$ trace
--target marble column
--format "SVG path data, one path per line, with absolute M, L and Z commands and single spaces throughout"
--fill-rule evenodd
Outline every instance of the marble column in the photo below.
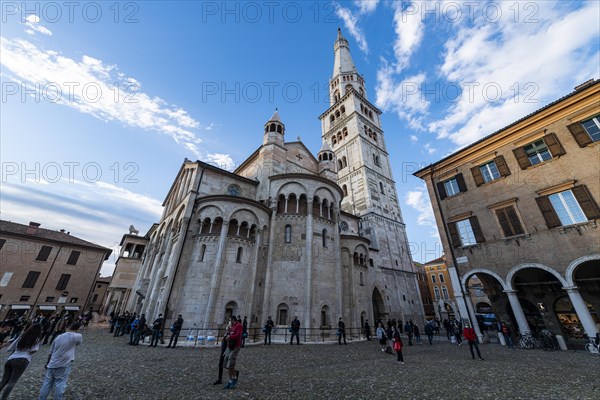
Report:
M 306 236 L 305 256 L 304 258 L 306 263 L 305 280 L 305 306 L 304 327 L 308 328 L 312 327 L 312 322 L 311 318 L 312 312 L 312 270 L 313 263 L 312 256 L 313 234 L 313 214 L 312 199 L 307 200 L 307 205 L 306 228 L 305 232 Z
M 530 334 L 530 328 L 517 295 L 517 290 L 505 290 L 504 292 L 507 294 L 513 313 L 517 322 L 518 328 L 522 335 Z
M 250 266 L 252 269 L 251 274 L 250 289 L 247 293 L 246 300 L 247 306 L 246 315 L 248 315 L 250 319 L 250 323 L 255 322 L 252 319 L 252 314 L 254 303 L 254 296 L 256 284 L 257 271 L 258 267 L 259 255 L 260 247 L 262 243 L 262 229 L 257 229 L 255 236 L 255 245 L 253 251 L 253 253 L 250 258 Z
M 595 337 L 597 331 L 596 329 L 596 325 L 591 314 L 588 309 L 585 302 L 580 294 L 577 286 L 573 286 L 571 287 L 565 287 L 562 289 L 566 290 L 572 303 L 576 313 L 588 337 L 593 338 Z
M 202 328 L 207 330 L 210 326 L 211 318 L 215 318 L 215 305 L 219 290 L 223 266 L 223 261 L 227 240 L 227 236 L 229 224 L 229 221 L 223 220 L 216 257 L 215 259 L 213 271 L 209 296 L 205 315 Z

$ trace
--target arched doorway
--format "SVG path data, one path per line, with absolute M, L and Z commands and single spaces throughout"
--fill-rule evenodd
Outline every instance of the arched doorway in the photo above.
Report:
M 474 306 L 475 315 L 479 328 L 482 333 L 489 330 L 494 331 L 498 330 L 497 321 L 504 321 L 513 320 L 505 312 L 508 299 L 506 295 L 503 291 L 503 287 L 498 277 L 484 271 L 478 271 L 477 273 L 469 277 L 465 282 L 469 298 Z M 495 337 L 495 332 L 488 335 L 491 338 Z
M 590 313 L 592 318 L 596 324 L 600 321 L 600 260 L 597 259 L 584 262 L 577 266 L 573 275 L 573 281 L 577 287 Z
M 387 318 L 387 313 L 385 309 L 385 305 L 384 300 L 381 294 L 376 287 L 373 292 L 372 298 L 373 310 L 373 314 L 376 321 L 383 320 Z

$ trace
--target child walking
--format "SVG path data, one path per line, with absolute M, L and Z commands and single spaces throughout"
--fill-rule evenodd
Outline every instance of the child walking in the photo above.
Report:
M 403 345 L 400 334 L 397 328 L 396 328 L 394 332 L 394 346 L 393 344 L 394 349 L 397 353 L 397 360 L 396 362 L 400 364 L 404 364 L 403 356 L 402 351 Z

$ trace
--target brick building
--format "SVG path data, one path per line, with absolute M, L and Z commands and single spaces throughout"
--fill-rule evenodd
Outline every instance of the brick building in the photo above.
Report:
M 73 236 L 63 230 L 57 231 L 40 228 L 40 224 L 32 222 L 28 225 L 5 221 L 0 221 L 0 321 L 18 314 L 34 315 L 40 312 L 48 314 L 58 312 L 78 313 L 84 311 L 103 262 L 109 257 L 111 250 Z
M 460 315 L 474 318 L 475 308 L 466 293 L 472 276 L 477 275 L 497 317 L 511 324 L 514 331 L 537 334 L 544 327 L 564 337 L 569 344 L 580 345 L 585 339 L 584 334 L 594 337 L 600 309 L 600 238 L 598 229 L 600 189 L 600 80 L 585 82 L 568 95 L 484 138 L 415 173 L 426 182 L 445 253 L 450 256 L 446 259 Z

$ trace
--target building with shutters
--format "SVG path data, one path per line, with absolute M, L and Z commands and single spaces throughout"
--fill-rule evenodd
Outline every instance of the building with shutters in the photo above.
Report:
M 57 231 L 41 228 L 39 223 L 31 222 L 27 225 L 1 220 L 0 225 L 0 321 L 19 315 L 33 316 L 39 313 L 47 314 L 64 313 L 78 314 L 89 310 L 89 306 L 101 266 L 111 253 L 109 249 L 73 236 L 63 230 Z
M 251 328 L 263 326 L 270 315 L 279 326 L 288 326 L 295 315 L 316 339 L 323 328 L 336 329 L 338 318 L 343 317 L 347 327 L 359 328 L 367 320 L 387 319 L 423 321 L 423 308 L 391 169 L 378 109 L 368 100 L 365 82 L 352 61 L 348 42 L 339 31 L 334 46 L 334 67 L 330 82 L 330 105 L 322 115 L 322 148 L 315 157 L 300 140 L 285 141 L 286 128 L 277 110 L 264 126 L 262 144 L 232 173 L 200 161 L 185 160 L 165 199 L 163 217 L 147 235 L 149 241 L 134 288 L 137 298 L 130 301 L 130 311 L 145 313 L 149 321 L 163 312 L 169 325 L 174 315 L 182 314 L 187 324 L 201 328 L 215 328 L 225 323 L 229 315 L 247 315 Z
M 497 318 L 507 322 L 516 331 L 535 334 L 544 328 L 564 337 L 569 344 L 576 346 L 585 342 L 584 335 L 595 336 L 600 309 L 600 230 L 598 226 L 600 191 L 600 80 L 591 80 L 577 87 L 575 91 L 498 131 L 415 173 L 426 182 L 445 252 L 448 256 L 446 261 L 460 314 L 475 318 L 475 308 L 467 295 L 471 277 L 476 275 L 480 280 Z

